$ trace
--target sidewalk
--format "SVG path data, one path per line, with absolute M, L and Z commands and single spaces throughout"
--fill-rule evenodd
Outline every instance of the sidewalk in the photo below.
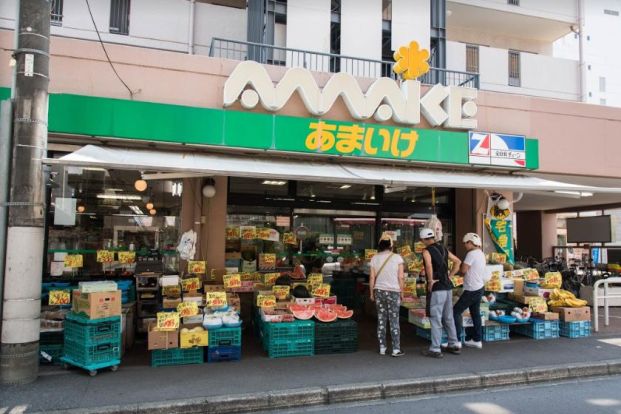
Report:
M 283 391 L 287 390 L 337 385 L 344 391 L 356 384 L 367 383 L 369 388 L 358 395 L 349 393 L 352 399 L 372 397 L 378 385 L 400 380 L 416 380 L 421 388 L 430 377 L 460 377 L 467 382 L 472 374 L 508 371 L 501 380 L 511 384 L 511 377 L 527 376 L 522 370 L 553 366 L 560 367 L 567 373 L 567 366 L 576 364 L 599 365 L 591 374 L 604 374 L 621 372 L 621 318 L 612 318 L 613 326 L 596 336 L 580 339 L 559 339 L 538 341 L 512 334 L 510 342 L 486 343 L 483 350 L 465 349 L 461 356 L 447 355 L 441 361 L 420 356 L 427 342 L 415 336 L 413 325 L 402 323 L 402 341 L 406 356 L 399 358 L 380 356 L 375 349 L 374 328 L 372 322 L 361 322 L 361 349 L 358 353 L 295 358 L 269 359 L 260 350 L 257 339 L 246 329 L 242 360 L 237 362 L 154 368 L 148 367 L 148 355 L 137 345 L 135 354 L 127 356 L 118 372 L 104 371 L 94 378 L 79 370 L 64 371 L 57 367 L 42 367 L 40 379 L 32 384 L 20 387 L 5 387 L 0 389 L 0 413 L 10 413 L 12 408 L 19 407 L 22 412 L 30 412 L 75 409 L 110 406 L 128 407 L 128 412 L 136 412 L 136 404 L 150 402 L 177 401 L 190 399 Z M 604 361 L 613 362 L 607 369 Z M 486 386 L 479 382 L 473 386 Z M 544 377 L 550 373 L 541 372 Z

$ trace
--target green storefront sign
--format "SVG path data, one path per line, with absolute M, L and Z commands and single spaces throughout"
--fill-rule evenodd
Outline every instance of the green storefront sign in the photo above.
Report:
M 50 98 L 49 129 L 50 133 L 58 133 L 117 138 L 262 150 L 358 157 L 459 165 L 468 165 L 468 133 L 429 129 L 417 129 L 360 122 L 347 122 L 269 114 L 134 101 L 66 94 L 52 94 Z M 527 169 L 538 169 L 538 140 L 527 139 L 526 147 Z M 0 89 L 0 96 L 9 94 L 7 89 Z

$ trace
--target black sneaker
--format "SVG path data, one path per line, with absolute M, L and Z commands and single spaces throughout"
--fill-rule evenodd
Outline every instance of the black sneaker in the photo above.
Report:
M 446 347 L 446 348 L 442 350 L 444 350 L 449 353 L 457 355 L 461 354 L 461 347 L 458 347 L 454 346 L 452 347 Z
M 441 352 L 437 352 L 429 350 L 430 349 L 426 349 L 422 351 L 422 355 L 433 358 L 440 359 L 444 357 L 444 356 Z
M 405 353 L 403 351 L 399 350 L 394 350 L 391 355 L 393 357 L 400 357 L 405 355 Z

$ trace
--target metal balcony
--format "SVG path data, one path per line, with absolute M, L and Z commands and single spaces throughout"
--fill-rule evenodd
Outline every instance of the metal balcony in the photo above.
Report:
M 390 61 L 382 61 L 288 48 L 270 45 L 217 38 L 212 38 L 209 56 L 241 61 L 250 60 L 265 64 L 288 67 L 301 67 L 318 72 L 346 72 L 358 77 L 369 78 L 389 77 L 396 80 L 396 76 L 392 69 L 394 62 Z M 479 74 L 455 71 L 438 68 L 431 68 L 429 72 L 419 79 L 424 84 L 430 85 L 440 83 L 446 86 L 461 86 L 479 89 Z

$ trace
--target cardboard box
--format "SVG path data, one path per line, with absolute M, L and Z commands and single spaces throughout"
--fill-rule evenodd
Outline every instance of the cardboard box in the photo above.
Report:
M 203 296 L 199 294 L 185 294 L 183 297 L 183 302 L 193 302 L 197 303 L 198 306 L 203 306 Z
M 165 276 L 161 276 L 160 281 L 159 283 L 161 287 L 176 286 L 180 285 L 180 279 L 178 275 L 163 275 Z
M 223 284 L 206 284 L 202 286 L 205 293 L 208 292 L 224 292 L 225 290 L 225 288 Z
M 591 309 L 588 307 L 573 308 L 569 307 L 554 307 L 551 311 L 558 313 L 561 320 L 566 322 L 575 321 L 587 321 L 591 320 Z
M 181 298 L 177 298 L 173 299 L 169 298 L 163 298 L 162 303 L 162 308 L 165 309 L 177 309 L 177 306 L 182 302 Z
M 179 330 L 169 331 L 159 331 L 155 330 L 155 323 L 150 323 L 148 329 L 148 350 L 179 348 Z
M 522 279 L 514 279 L 516 278 L 513 279 L 514 283 L 514 292 L 512 292 L 516 295 L 524 295 L 524 289 L 525 281 Z
M 183 324 L 180 334 L 180 348 L 189 348 L 197 346 L 200 347 L 208 346 L 208 330 L 196 331 L 190 331 L 194 328 L 184 325 Z M 182 332 L 184 328 L 191 330 L 187 332 Z
M 220 268 L 216 269 L 212 269 L 209 273 L 208 276 L 208 280 L 211 282 L 215 282 L 216 284 L 221 285 L 223 284 L 223 275 L 227 274 L 227 269 L 225 268 Z
M 536 319 L 545 320 L 559 320 L 559 314 L 554 312 L 546 312 L 544 313 L 534 313 L 532 314 L 532 318 Z
M 121 315 L 122 299 L 122 292 L 118 290 L 111 292 L 104 292 L 82 293 L 78 290 L 73 290 L 73 299 L 72 310 L 77 313 L 83 313 L 90 319 L 98 319 Z

